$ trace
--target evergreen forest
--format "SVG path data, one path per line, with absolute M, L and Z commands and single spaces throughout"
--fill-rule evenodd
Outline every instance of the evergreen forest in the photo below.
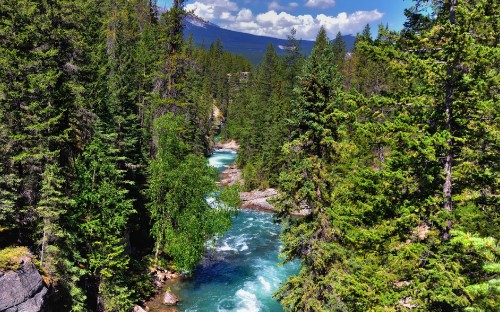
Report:
M 127 311 L 155 292 L 147 268 L 161 266 L 184 272 L 194 269 L 206 251 L 207 241 L 229 230 L 238 200 L 237 188 L 218 188 L 218 172 L 206 164 L 217 136 L 240 143 L 237 164 L 242 171 L 245 190 L 276 188 L 280 195 L 271 202 L 276 207 L 275 221 L 282 225 L 282 262 L 301 261 L 300 273 L 287 279 L 274 295 L 286 311 L 500 311 L 500 2 L 487 0 L 415 0 L 404 13 L 407 19 L 401 32 L 380 25 L 375 39 L 369 26 L 357 35 L 353 51 L 348 51 L 340 33 L 330 39 L 323 27 L 318 33 L 311 54 L 304 55 L 294 29 L 290 30 L 285 56 L 279 56 L 270 44 L 259 65 L 225 51 L 220 40 L 198 46 L 183 31 L 185 18 L 198 18 L 184 9 L 185 0 L 174 0 L 171 8 L 160 13 L 155 0 L 4 0 L 0 2 L 0 271 L 19 268 L 13 258 L 30 255 L 50 289 L 50 303 L 56 311 Z M 208 205 L 206 197 L 218 193 L 216 204 Z M 290 214 L 300 209 L 310 212 L 301 218 Z

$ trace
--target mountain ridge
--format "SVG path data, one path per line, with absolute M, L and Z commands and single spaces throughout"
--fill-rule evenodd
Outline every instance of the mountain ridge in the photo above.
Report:
M 185 19 L 184 25 L 185 27 L 184 35 L 187 39 L 192 33 L 194 43 L 200 46 L 203 44 L 207 47 L 212 43 L 220 39 L 225 50 L 237 55 L 241 55 L 249 60 L 255 65 L 259 64 L 266 51 L 268 44 L 272 43 L 278 55 L 283 56 L 286 52 L 285 46 L 289 40 L 265 36 L 256 35 L 229 30 L 212 23 L 193 18 Z M 307 55 L 311 52 L 314 42 L 309 40 L 301 40 L 300 46 L 302 53 Z M 355 36 L 348 35 L 342 37 L 346 41 L 347 51 L 351 50 L 354 44 Z

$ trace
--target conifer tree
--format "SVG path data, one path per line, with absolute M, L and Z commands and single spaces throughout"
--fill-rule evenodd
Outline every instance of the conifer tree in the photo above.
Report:
M 61 168 L 61 176 L 65 178 L 71 175 L 71 161 L 76 149 L 76 138 L 78 131 L 86 126 L 84 122 L 76 123 L 79 107 L 79 96 L 82 86 L 78 69 L 83 51 L 78 22 L 82 15 L 83 8 L 70 1 L 36 2 L 24 1 L 9 1 L 0 5 L 2 20 L 2 35 L 0 71 L 2 75 L 0 83 L 1 103 L 1 122 L 4 127 L 7 150 L 2 151 L 4 160 L 3 177 L 6 187 L 12 191 L 12 187 L 16 185 L 15 195 L 9 200 L 17 228 L 21 229 L 18 243 L 32 246 L 36 245 L 42 235 L 38 232 L 36 208 L 41 197 L 42 175 L 47 165 L 55 165 Z M 68 196 L 66 188 L 64 196 Z
M 286 172 L 281 173 L 280 182 L 282 192 L 278 201 L 279 215 L 287 221 L 283 236 L 286 260 L 291 260 L 297 257 L 302 259 L 303 267 L 298 276 L 290 278 L 280 289 L 277 295 L 286 309 L 308 311 L 332 311 L 343 306 L 336 304 L 337 294 L 324 287 L 322 279 L 327 267 L 324 257 L 329 251 L 328 245 L 334 237 L 334 230 L 329 220 L 329 200 L 333 181 L 328 177 L 338 153 L 338 123 L 329 119 L 328 115 L 333 113 L 341 102 L 340 94 L 342 86 L 341 78 L 333 62 L 334 56 L 331 45 L 324 28 L 320 29 L 310 56 L 306 61 L 299 79 L 299 88 L 297 88 L 296 99 L 293 103 L 296 118 L 293 122 L 297 130 L 292 137 L 292 141 L 284 146 L 285 153 L 291 160 Z M 303 219 L 294 220 L 285 218 L 288 213 L 305 208 L 312 212 Z
M 42 233 L 40 245 L 40 265 L 52 275 L 55 275 L 57 262 L 60 261 L 59 248 L 54 242 L 63 237 L 63 229 L 60 223 L 61 216 L 66 213 L 66 210 L 70 203 L 70 201 L 64 193 L 64 180 L 61 176 L 58 165 L 53 163 L 47 165 L 42 175 L 42 185 L 40 191 L 40 200 L 37 205 L 36 210 L 41 220 Z
M 333 52 L 335 56 L 335 63 L 337 66 L 339 71 L 342 71 L 346 56 L 347 52 L 346 43 L 342 36 L 341 32 L 339 31 L 336 36 L 332 43 Z
M 124 238 L 129 218 L 134 212 L 131 199 L 127 199 L 126 184 L 133 182 L 124 180 L 124 172 L 118 169 L 116 164 L 121 160 L 116 157 L 118 150 L 110 148 L 113 138 L 97 133 L 75 164 L 77 175 L 74 185 L 75 198 L 70 217 L 72 230 L 78 233 L 79 254 L 75 253 L 74 260 L 80 256 L 87 260 L 88 266 L 88 277 L 90 282 L 86 287 L 95 288 L 98 297 L 90 304 L 96 309 L 101 309 L 123 311 L 130 308 L 133 298 L 133 289 L 129 288 L 127 280 L 130 258 L 126 251 L 126 242 Z
M 332 140 L 325 134 L 318 136 L 323 144 L 330 143 L 332 152 L 310 162 L 318 167 L 329 165 L 321 174 L 312 174 L 295 160 L 280 182 L 284 192 L 279 201 L 282 213 L 303 207 L 313 207 L 311 214 L 299 222 L 285 218 L 284 251 L 288 259 L 302 258 L 303 267 L 300 274 L 289 279 L 277 295 L 289 310 L 400 310 L 409 309 L 437 311 L 491 309 L 498 298 L 496 259 L 498 234 L 490 230 L 497 227 L 498 214 L 493 212 L 498 192 L 496 175 L 491 173 L 496 145 L 490 143 L 498 127 L 482 114 L 498 115 L 492 93 L 481 91 L 486 86 L 493 86 L 498 68 L 486 69 L 480 55 L 487 50 L 489 60 L 496 60 L 499 54 L 491 34 L 490 14 L 497 15 L 498 5 L 485 2 L 480 5 L 467 1 L 436 2 L 437 11 L 429 29 L 423 28 L 412 37 L 406 33 L 404 39 L 418 40 L 411 47 L 404 41 L 404 51 L 397 51 L 385 29 L 374 43 L 365 44 L 360 40 L 355 52 L 375 57 L 369 61 L 379 65 L 385 63 L 389 87 L 377 92 L 363 92 L 364 96 L 353 90 L 351 94 L 340 93 L 342 100 L 337 111 L 321 110 L 335 127 Z M 284 147 L 295 159 L 306 159 L 307 154 L 296 139 Z M 373 145 L 379 137 L 384 137 L 384 152 L 374 161 Z M 451 211 L 448 196 L 451 171 Z M 482 121 L 483 127 L 477 127 L 477 119 Z M 309 154 L 316 149 L 306 149 Z M 306 142 L 314 142 L 311 136 Z

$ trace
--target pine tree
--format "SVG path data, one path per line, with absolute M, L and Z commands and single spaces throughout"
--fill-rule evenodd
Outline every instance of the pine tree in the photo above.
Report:
M 64 193 L 64 187 L 65 181 L 61 176 L 59 167 L 55 163 L 46 165 L 44 172 L 42 174 L 42 185 L 40 191 L 40 200 L 37 205 L 36 210 L 41 220 L 42 234 L 40 245 L 40 264 L 44 269 L 48 271 L 51 276 L 54 276 L 57 271 L 57 263 L 60 259 L 59 246 L 53 243 L 64 236 L 63 230 L 60 221 L 61 216 L 66 213 L 67 208 L 71 202 Z
M 346 43 L 342 36 L 341 32 L 339 31 L 336 36 L 332 43 L 333 52 L 335 56 L 335 63 L 337 66 L 339 71 L 342 71 L 345 60 L 347 53 Z
M 2 35 L 0 71 L 2 76 L 0 83 L 1 103 L 1 123 L 5 128 L 1 138 L 6 140 L 6 149 L 1 153 L 4 162 L 2 178 L 8 191 L 13 195 L 8 200 L 15 226 L 19 231 L 18 243 L 30 246 L 35 250 L 39 250 L 36 246 L 43 234 L 39 232 L 37 206 L 42 197 L 41 190 L 43 186 L 42 177 L 48 166 L 57 166 L 60 178 L 65 180 L 64 185 L 72 174 L 71 163 L 78 146 L 78 134 L 88 126 L 84 119 L 78 120 L 81 109 L 81 97 L 83 86 L 81 68 L 85 46 L 83 39 L 81 21 L 87 3 L 77 4 L 73 1 L 66 0 L 42 2 L 24 1 L 8 1 L 0 5 L 1 14 L 4 18 L 2 24 Z M 65 197 L 69 196 L 67 187 L 61 196 Z
M 79 253 L 75 253 L 74 261 L 80 256 L 87 260 L 88 266 L 89 283 L 86 287 L 95 288 L 97 295 L 96 301 L 90 302 L 94 309 L 102 309 L 123 311 L 130 308 L 134 299 L 133 295 L 134 291 L 128 287 L 128 274 L 130 257 L 126 252 L 126 242 L 124 238 L 129 218 L 134 212 L 131 199 L 127 199 L 126 184 L 133 182 L 124 180 L 124 172 L 115 166 L 121 160 L 115 155 L 119 152 L 111 147 L 113 138 L 96 132 L 93 139 L 75 163 L 77 175 L 74 185 L 74 204 L 69 218 L 72 222 L 71 227 L 78 235 L 77 241 Z
M 287 259 L 302 258 L 303 267 L 299 275 L 289 279 L 280 290 L 278 297 L 289 310 L 395 310 L 410 309 L 440 311 L 467 309 L 491 309 L 498 297 L 496 259 L 498 234 L 491 231 L 497 227 L 498 214 L 493 211 L 498 192 L 496 175 L 491 173 L 496 145 L 490 143 L 498 131 L 493 121 L 498 113 L 493 95 L 483 87 L 488 86 L 494 89 L 498 68 L 486 69 L 480 55 L 488 50 L 488 59 L 496 64 L 498 51 L 491 33 L 490 14 L 496 15 L 499 7 L 495 4 L 448 1 L 436 3 L 437 10 L 430 29 L 423 29 L 413 36 L 406 34 L 401 43 L 404 50 L 398 52 L 391 36 L 383 28 L 376 42 L 365 44 L 359 40 L 355 53 L 363 52 L 375 64 L 385 64 L 387 76 L 382 81 L 390 86 L 380 91 L 339 93 L 338 111 L 330 112 L 328 106 L 320 111 L 334 128 L 332 139 L 325 133 L 316 137 L 331 145 L 320 158 L 304 162 L 315 151 L 322 152 L 321 148 L 303 149 L 299 139 L 284 146 L 293 160 L 281 183 L 284 194 L 279 201 L 282 214 L 302 207 L 312 207 L 311 214 L 300 221 L 285 218 L 284 251 Z M 322 128 L 313 123 L 296 122 L 304 133 Z M 382 143 L 383 152 L 374 152 L 373 147 Z M 314 136 L 310 136 L 304 141 L 313 146 Z M 418 41 L 409 47 L 408 37 Z M 313 175 L 307 164 L 319 172 Z M 493 119 L 484 118 L 487 111 Z M 302 120 L 315 120 L 313 116 Z
M 334 56 L 330 42 L 326 35 L 326 31 L 323 27 L 318 34 L 313 50 L 306 62 L 299 80 L 294 107 L 296 131 L 291 142 L 284 145 L 285 153 L 291 160 L 286 172 L 281 174 L 280 183 L 282 192 L 278 201 L 279 214 L 286 222 L 283 234 L 285 261 L 289 261 L 297 257 L 302 259 L 303 267 L 298 276 L 290 278 L 279 290 L 277 297 L 287 309 L 306 311 L 333 311 L 343 307 L 336 304 L 337 294 L 324 287 L 321 279 L 327 267 L 324 257 L 329 251 L 327 245 L 334 238 L 334 231 L 329 222 L 329 208 L 330 194 L 333 182 L 328 176 L 339 152 L 337 143 L 339 138 L 337 131 L 338 121 L 330 119 L 341 104 L 341 94 L 342 82 L 339 74 L 333 62 Z M 293 220 L 286 217 L 290 212 L 306 208 L 312 212 L 305 218 Z

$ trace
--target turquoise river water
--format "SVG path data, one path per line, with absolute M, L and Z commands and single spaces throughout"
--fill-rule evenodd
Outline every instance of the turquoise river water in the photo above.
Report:
M 280 304 L 272 298 L 274 292 L 287 277 L 298 272 L 299 268 L 298 262 L 281 266 L 279 255 L 282 244 L 279 238 L 280 225 L 273 223 L 273 215 L 265 212 L 246 210 L 240 210 L 233 220 L 233 227 L 217 241 L 214 249 L 209 250 L 202 263 L 196 268 L 191 277 L 180 280 L 170 282 L 168 286 L 172 292 L 178 295 L 182 301 L 175 307 L 180 311 L 232 311 L 243 312 L 266 311 L 282 311 Z M 236 157 L 236 152 L 229 150 L 217 150 L 209 159 L 209 163 L 221 171 L 234 161 Z

